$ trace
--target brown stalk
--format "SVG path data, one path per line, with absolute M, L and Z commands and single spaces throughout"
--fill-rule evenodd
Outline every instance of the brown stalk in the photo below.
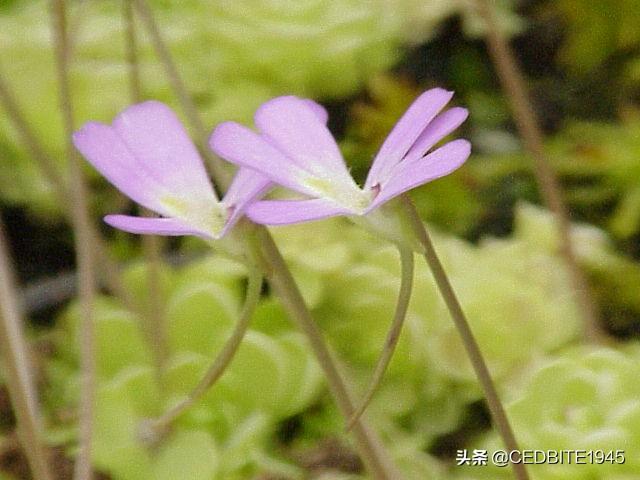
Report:
M 91 226 L 87 188 L 83 174 L 81 161 L 72 143 L 72 136 L 74 129 L 73 109 L 69 77 L 69 41 L 67 33 L 66 4 L 65 0 L 51 0 L 51 13 L 56 59 L 56 65 L 59 87 L 59 99 L 62 112 L 70 176 L 70 190 L 72 201 L 72 222 L 75 238 L 76 260 L 78 272 L 78 286 L 81 309 L 80 341 L 81 389 L 79 420 L 79 450 L 75 465 L 74 478 L 78 480 L 90 480 L 93 476 L 91 460 L 94 414 L 95 384 L 95 367 L 93 314 L 96 291 L 95 261 L 92 243 L 94 239 Z
M 73 201 L 69 186 L 59 171 L 54 160 L 44 147 L 26 120 L 20 108 L 10 87 L 3 77 L 0 70 L 0 102 L 33 158 L 37 163 L 45 177 L 51 185 L 56 199 L 63 207 L 63 212 L 71 223 L 72 221 Z M 94 254 L 103 268 L 104 276 L 108 288 L 113 292 L 128 306 L 132 305 L 132 300 L 123 286 L 120 277 L 119 268 L 109 256 L 101 236 L 94 226 L 89 225 L 92 239 L 90 244 L 94 246 Z
M 33 368 L 22 326 L 22 315 L 16 293 L 15 282 L 3 225 L 0 218 L 0 350 L 5 368 L 7 385 L 12 404 L 17 420 L 17 429 L 19 437 L 33 476 L 35 480 L 52 480 L 48 454 L 42 438 L 42 424 L 37 395 L 33 380 Z
M 149 309 L 141 314 L 146 320 L 144 328 L 145 332 L 153 351 L 157 379 L 161 383 L 168 351 L 166 329 L 165 307 L 162 300 L 161 281 L 161 276 L 163 242 L 160 237 L 153 235 L 142 235 L 142 245 L 147 264 L 147 273 Z M 123 0 L 123 15 L 126 37 L 126 55 L 128 67 L 131 98 L 133 103 L 138 103 L 143 99 L 139 64 L 137 50 L 137 41 L 133 7 L 131 0 Z M 148 216 L 155 216 L 155 213 L 141 207 L 141 214 Z
M 64 179 L 58 170 L 54 161 L 46 152 L 30 128 L 19 107 L 15 98 L 3 76 L 0 69 L 0 101 L 4 107 L 8 116 L 12 121 L 17 131 L 33 158 L 37 160 L 42 171 L 54 190 L 54 194 L 61 199 L 67 198 L 68 191 L 65 185 Z
M 228 186 L 231 180 L 231 176 L 221 160 L 214 155 L 209 149 L 206 141 L 208 133 L 198 113 L 194 103 L 185 85 L 167 45 L 166 44 L 151 10 L 146 0 L 131 0 L 135 7 L 151 38 L 152 43 L 158 57 L 165 70 L 167 77 L 194 132 L 202 154 L 205 158 L 214 178 L 224 190 Z
M 598 308 L 595 302 L 585 275 L 579 265 L 571 235 L 571 226 L 568 210 L 564 201 L 559 181 L 548 160 L 544 151 L 543 136 L 535 113 L 532 108 L 524 79 L 507 42 L 496 22 L 490 1 L 485 0 L 477 0 L 478 11 L 488 26 L 486 40 L 489 52 L 504 90 L 508 97 L 516 125 L 526 149 L 533 159 L 534 173 L 545 204 L 554 215 L 560 243 L 560 253 L 564 259 L 570 274 L 574 289 L 577 293 L 578 304 L 583 316 L 585 328 L 584 335 L 587 341 L 597 343 L 604 341 L 607 338 L 600 325 Z

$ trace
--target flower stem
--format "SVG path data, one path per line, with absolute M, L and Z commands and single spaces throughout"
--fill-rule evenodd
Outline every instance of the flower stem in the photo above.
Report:
M 132 0 L 122 0 L 122 12 L 125 29 L 125 44 L 127 64 L 128 70 L 130 96 L 135 103 L 142 101 L 142 88 L 139 64 L 137 48 L 137 39 L 136 30 Z
M 146 0 L 131 0 L 135 7 L 150 36 L 151 41 L 161 64 L 164 68 L 168 79 L 194 132 L 201 151 L 207 162 L 216 181 L 223 188 L 229 185 L 231 179 L 229 171 L 224 168 L 224 163 L 210 151 L 206 144 L 207 131 L 198 113 L 179 72 L 172 56 L 166 44 L 151 10 Z
M 76 259 L 78 271 L 79 292 L 82 316 L 80 332 L 81 393 L 80 404 L 79 436 L 80 446 L 75 466 L 74 476 L 75 480 L 90 480 L 92 476 L 91 456 L 94 418 L 95 376 L 94 336 L 93 312 L 96 284 L 93 239 L 89 210 L 87 188 L 82 171 L 79 157 L 73 146 L 71 139 L 74 127 L 72 103 L 69 78 L 69 46 L 66 19 L 66 0 L 51 0 L 51 18 L 53 29 L 59 90 L 60 105 L 62 110 L 67 153 L 71 178 L 70 187 L 72 202 L 72 218 L 75 240 Z
M 315 324 L 298 288 L 277 247 L 267 229 L 259 226 L 254 226 L 259 243 L 253 247 L 259 259 L 264 276 L 268 279 L 278 293 L 288 313 L 307 337 L 318 362 L 325 374 L 330 389 L 341 411 L 347 419 L 355 412 L 345 381 L 340 374 L 320 331 Z M 212 170 L 216 183 L 223 192 L 229 184 L 230 178 L 220 161 L 206 147 L 206 132 L 191 98 L 188 93 L 153 16 L 152 11 L 145 0 L 132 0 L 151 37 L 152 42 L 159 58 L 195 133 Z M 386 454 L 379 439 L 373 431 L 360 419 L 354 427 L 356 444 L 364 462 L 376 480 L 401 480 L 401 476 Z
M 403 247 L 399 247 L 399 251 L 401 263 L 401 280 L 396 307 L 392 324 L 385 341 L 382 353 L 377 364 L 365 395 L 349 420 L 346 427 L 347 431 L 351 430 L 356 422 L 364 412 L 370 403 L 381 382 L 391 360 L 397 346 L 406 316 L 412 292 L 414 271 L 414 253 L 410 249 Z
M 351 418 L 355 411 L 351 396 L 345 380 L 341 375 L 321 332 L 315 323 L 290 272 L 268 230 L 262 227 L 256 227 L 257 235 L 259 242 L 259 257 L 263 262 L 263 271 L 281 300 L 290 317 L 295 321 L 306 336 L 325 375 L 330 389 L 336 401 L 338 406 L 345 418 Z M 380 440 L 362 418 L 357 418 L 353 427 L 357 448 L 364 462 L 374 479 L 379 480 L 398 480 L 402 478 L 400 474 L 387 455 Z
M 457 329 L 482 389 L 494 424 L 503 441 L 506 448 L 511 451 L 519 451 L 518 444 L 486 363 L 461 306 L 445 271 L 442 265 L 429 235 L 412 202 L 407 195 L 402 196 L 412 228 L 424 250 L 424 256 Z M 513 472 L 518 480 L 528 480 L 529 478 L 526 468 L 522 462 L 512 463 Z
M 5 368 L 7 385 L 12 404 L 17 418 L 17 430 L 34 479 L 39 480 L 53 480 L 49 464 L 47 452 L 42 440 L 42 431 L 41 418 L 38 406 L 37 395 L 33 382 L 32 370 L 26 341 L 22 329 L 22 321 L 14 283 L 13 272 L 10 261 L 2 224 L 0 219 L 0 350 Z
M 163 381 L 166 359 L 169 350 L 167 336 L 165 306 L 163 299 L 161 279 L 162 256 L 162 240 L 155 235 L 144 235 L 142 239 L 143 252 L 146 260 L 148 292 L 148 307 L 139 313 L 143 319 L 143 331 L 152 349 L 156 378 L 160 386 Z M 151 212 L 145 209 L 141 209 L 144 216 L 154 216 Z
M 486 39 L 489 52 L 503 87 L 510 102 L 515 122 L 524 144 L 534 161 L 534 173 L 545 204 L 554 213 L 560 244 L 560 252 L 564 259 L 572 279 L 573 287 L 578 296 L 578 304 L 583 316 L 585 328 L 584 335 L 589 342 L 600 343 L 607 339 L 600 325 L 598 309 L 584 273 L 578 264 L 572 239 L 569 215 L 563 197 L 558 179 L 544 152 L 543 137 L 535 114 L 529 100 L 524 80 L 507 43 L 495 20 L 492 8 L 487 0 L 477 0 L 478 10 L 488 27 Z
M 160 277 L 161 271 L 161 259 L 163 244 L 162 238 L 154 235 L 143 235 L 142 240 L 142 248 L 147 261 L 148 309 L 142 313 L 144 319 L 144 332 L 152 349 L 157 380 L 159 385 L 162 384 L 168 349 L 167 342 L 165 306 L 162 301 L 162 297 Z M 134 103 L 142 101 L 142 87 L 137 49 L 137 43 L 133 7 L 131 0 L 123 0 L 122 11 L 126 34 L 125 43 L 131 98 Z M 155 213 L 141 207 L 141 215 L 146 216 L 155 216 Z
M 7 115 L 47 181 L 50 183 L 57 201 L 63 206 L 63 211 L 69 221 L 73 223 L 73 209 L 72 194 L 64 176 L 59 172 L 55 161 L 47 152 L 42 143 L 30 126 L 18 104 L 12 90 L 0 71 L 0 103 L 5 110 Z M 108 254 L 102 238 L 95 228 L 91 223 L 90 227 L 92 239 L 90 243 L 94 248 L 94 254 L 102 266 L 106 283 L 110 291 L 117 295 L 126 305 L 130 306 L 132 302 L 122 284 L 118 267 Z
M 254 312 L 260 298 L 262 282 L 262 275 L 254 268 L 250 268 L 244 305 L 235 328 L 218 355 L 204 376 L 187 398 L 167 411 L 160 417 L 152 421 L 148 426 L 152 428 L 152 438 L 156 439 L 162 437 L 174 420 L 200 400 L 203 396 L 217 381 L 223 374 L 234 358 L 248 329 Z
M 18 134 L 31 155 L 37 162 L 45 177 L 49 182 L 54 193 L 61 202 L 68 198 L 68 190 L 66 186 L 65 181 L 58 168 L 55 161 L 45 150 L 26 120 L 10 87 L 3 76 L 2 71 L 0 71 L 0 101 L 15 129 Z

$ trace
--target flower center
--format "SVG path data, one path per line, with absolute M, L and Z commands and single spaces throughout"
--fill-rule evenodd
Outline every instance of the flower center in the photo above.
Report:
M 211 233 L 212 237 L 217 237 L 223 229 L 226 223 L 228 216 L 227 210 L 221 203 L 206 199 L 189 198 L 188 200 L 176 197 L 166 197 L 161 201 L 173 216 L 182 220 L 192 226 L 200 230 Z
M 314 176 L 306 179 L 305 184 L 316 192 L 319 197 L 329 199 L 353 211 L 358 214 L 362 214 L 369 205 L 372 199 L 372 195 L 359 188 L 353 181 L 347 182 L 338 181 L 332 178 L 330 179 Z

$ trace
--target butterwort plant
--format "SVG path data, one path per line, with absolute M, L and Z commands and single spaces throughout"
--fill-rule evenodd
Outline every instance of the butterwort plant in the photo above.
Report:
M 161 218 L 134 217 L 125 215 L 107 215 L 104 220 L 112 226 L 132 233 L 166 235 L 194 235 L 208 240 L 223 253 L 230 253 L 233 258 L 244 260 L 249 270 L 249 279 L 244 305 L 235 329 L 200 382 L 186 399 L 170 408 L 160 417 L 142 423 L 139 434 L 146 441 L 154 443 L 161 439 L 175 419 L 198 400 L 222 375 L 233 358 L 247 330 L 253 312 L 259 300 L 262 280 L 261 270 L 268 273 L 283 297 L 285 305 L 293 305 L 289 310 L 308 337 L 338 404 L 345 415 L 350 415 L 353 409 L 345 384 L 303 302 L 298 289 L 274 245 L 264 256 L 258 244 L 258 232 L 247 223 L 237 225 L 248 206 L 268 190 L 271 180 L 252 169 L 239 168 L 225 195 L 219 200 L 207 175 L 201 157 L 174 113 L 166 105 L 152 101 L 129 107 L 116 117 L 111 126 L 91 121 L 73 136 L 74 144 L 90 163 L 128 197 L 159 214 Z M 359 422 L 354 432 L 357 446 L 365 463 L 376 478 L 400 478 L 372 431 Z M 326 122 L 326 110 L 311 100 L 298 100 L 299 104 Z
M 401 254 L 402 276 L 397 306 L 387 341 L 364 401 L 353 413 L 350 425 L 359 425 L 359 418 L 379 383 L 395 349 L 411 295 L 415 239 L 404 228 L 400 203 L 390 201 L 411 189 L 447 174 L 461 166 L 470 154 L 470 144 L 465 140 L 455 140 L 431 151 L 436 144 L 460 125 L 468 115 L 465 109 L 455 108 L 440 113 L 452 96 L 451 92 L 435 88 L 420 96 L 396 125 L 376 157 L 363 188 L 359 187 L 350 175 L 336 143 L 326 125 L 328 116 L 325 110 L 313 101 L 289 96 L 276 98 L 263 105 L 256 113 L 255 120 L 259 133 L 232 122 L 222 124 L 213 133 L 210 144 L 216 153 L 240 167 L 227 193 L 218 200 L 197 150 L 172 111 L 158 102 L 148 102 L 128 108 L 109 125 L 91 122 L 74 135 L 74 144 L 102 174 L 131 199 L 163 216 L 154 218 L 108 215 L 104 221 L 115 227 L 134 233 L 169 235 L 194 235 L 219 242 L 233 236 L 234 226 L 244 214 L 258 224 L 287 224 L 342 215 L 360 220 L 396 243 Z M 262 278 L 254 269 L 238 326 L 210 369 L 190 397 L 151 424 L 156 434 L 206 391 L 224 371 L 241 342 L 258 299 Z M 300 200 L 258 200 L 272 183 L 286 187 L 306 197 Z M 422 241 L 423 250 L 429 261 L 429 241 Z M 244 243 L 241 234 L 226 244 Z M 483 362 L 478 350 L 471 358 Z M 433 271 L 437 280 L 445 274 Z
M 268 177 L 273 182 L 302 196 L 298 199 L 257 201 L 248 207 L 246 214 L 254 222 L 269 225 L 291 224 L 342 215 L 361 223 L 391 240 L 398 246 L 402 266 L 400 290 L 394 316 L 383 351 L 364 399 L 348 423 L 351 427 L 365 409 L 381 380 L 396 347 L 411 295 L 413 270 L 413 249 L 424 254 L 460 334 L 484 391 L 495 423 L 508 449 L 517 449 L 517 443 L 483 357 L 427 232 L 410 201 L 390 202 L 410 190 L 448 174 L 460 167 L 470 155 L 471 147 L 467 140 L 459 139 L 448 142 L 434 150 L 435 146 L 465 121 L 468 111 L 460 106 L 443 111 L 454 93 L 436 87 L 421 94 L 403 115 L 382 145 L 373 162 L 363 187 L 359 186 L 350 174 L 338 146 L 326 125 L 327 115 L 314 104 L 292 96 L 279 97 L 267 102 L 256 111 L 254 118 L 256 131 L 234 122 L 223 123 L 214 130 L 209 143 L 213 151 L 223 158 L 241 167 L 249 168 Z M 513 465 L 519 479 L 528 479 L 526 471 L 521 465 Z
M 446 175 L 461 166 L 470 155 L 470 142 L 460 139 L 451 141 L 432 151 L 434 146 L 464 122 L 469 112 L 458 106 L 442 112 L 454 93 L 435 87 L 419 96 L 392 130 L 373 161 L 364 185 L 360 187 L 351 176 L 334 138 L 327 127 L 327 114 L 316 104 L 292 96 L 278 97 L 264 104 L 257 110 L 254 120 L 258 133 L 235 122 L 223 123 L 216 128 L 210 139 L 210 145 L 217 154 L 241 167 L 253 169 L 280 185 L 303 195 L 303 199 L 258 201 L 248 207 L 247 214 L 254 222 L 270 225 L 290 224 L 341 215 L 349 217 L 392 240 L 399 246 L 402 267 L 400 289 L 394 317 L 387 341 L 361 409 L 371 400 L 395 349 L 411 295 L 413 272 L 413 254 L 410 247 L 417 245 L 409 229 L 403 227 L 401 211 L 396 203 L 387 208 L 387 203 L 411 189 Z

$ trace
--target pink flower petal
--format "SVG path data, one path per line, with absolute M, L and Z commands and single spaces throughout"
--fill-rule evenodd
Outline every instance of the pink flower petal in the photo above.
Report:
M 256 223 L 268 225 L 282 225 L 322 219 L 339 215 L 347 215 L 351 213 L 347 210 L 330 202 L 323 199 L 312 199 L 308 200 L 287 200 L 261 201 L 251 204 L 246 212 L 247 216 Z
M 195 196 L 217 200 L 201 157 L 182 124 L 171 109 L 162 103 L 155 101 L 148 101 L 127 108 L 114 119 L 113 128 L 121 138 L 138 161 L 138 165 L 145 169 L 146 174 L 155 178 L 176 194 Z
M 240 218 L 244 214 L 247 207 L 258 198 L 265 194 L 272 185 L 270 181 L 261 174 L 249 169 L 244 168 L 240 168 L 237 172 L 229 188 L 224 197 L 222 202 L 226 208 L 231 209 L 231 213 L 220 236 L 223 236 L 227 233 Z
M 223 199 L 223 203 L 228 207 L 234 207 L 243 205 L 253 200 L 258 193 L 263 193 L 272 183 L 263 175 L 251 169 L 240 167 L 236 173 L 231 184 L 228 189 Z
M 226 160 L 237 165 L 251 169 L 262 174 L 274 182 L 298 192 L 313 195 L 312 191 L 300 182 L 310 174 L 302 169 L 264 138 L 255 132 L 235 122 L 226 122 L 219 125 L 214 131 L 209 141 L 209 145 L 214 152 Z
M 465 121 L 468 116 L 468 112 L 465 108 L 455 107 L 440 114 L 426 127 L 408 153 L 403 161 L 409 161 L 414 158 L 418 158 L 423 156 L 437 143 L 456 129 Z
M 278 97 L 263 104 L 256 112 L 254 118 L 256 126 L 262 134 L 301 168 L 318 176 L 327 177 L 326 172 L 339 178 L 350 180 L 350 175 L 337 145 L 331 133 L 315 111 L 305 101 L 293 96 Z
M 172 216 L 165 203 L 167 199 L 183 199 L 187 202 L 196 196 L 200 201 L 216 201 L 216 197 L 199 155 L 177 118 L 167 106 L 155 101 L 149 101 L 128 108 L 118 115 L 111 126 L 91 121 L 73 135 L 74 144 L 93 166 L 121 191 L 138 203 L 165 216 Z
M 426 156 L 410 162 L 402 162 L 393 169 L 391 177 L 387 183 L 382 185 L 380 192 L 367 210 L 370 211 L 397 196 L 407 191 L 448 174 L 460 167 L 470 155 L 471 145 L 467 140 L 459 139 L 448 143 Z
M 326 109 L 321 105 L 314 101 L 309 99 L 301 99 L 299 100 L 309 108 L 314 111 L 314 112 L 318 118 L 323 124 L 327 124 L 328 120 L 328 113 Z
M 104 217 L 104 221 L 111 226 L 130 233 L 139 234 L 153 234 L 167 236 L 172 236 L 195 235 L 209 240 L 213 237 L 208 233 L 190 226 L 175 218 L 163 218 L 141 217 L 122 215 L 108 215 Z
M 119 190 L 136 202 L 160 214 L 169 215 L 165 208 L 159 199 L 163 196 L 171 194 L 165 185 L 153 176 L 148 175 L 145 169 L 141 168 L 137 159 L 127 147 L 121 138 L 111 126 L 95 122 L 89 122 L 73 135 L 73 141 L 76 147 L 91 164 Z
M 452 99 L 453 93 L 439 88 L 435 88 L 425 92 L 418 97 L 408 109 L 395 126 L 383 144 L 372 165 L 365 184 L 365 188 L 370 188 L 378 184 L 382 184 L 388 179 L 393 167 L 401 161 L 426 127 L 437 114 Z

